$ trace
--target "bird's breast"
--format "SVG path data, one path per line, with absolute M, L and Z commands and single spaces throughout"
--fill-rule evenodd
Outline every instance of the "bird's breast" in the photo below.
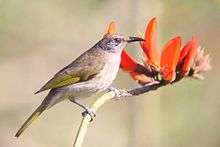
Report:
M 99 81 L 96 83 L 98 87 L 100 87 L 101 90 L 104 89 L 108 88 L 112 83 L 116 77 L 119 69 L 120 61 L 120 57 L 112 55 L 112 56 L 107 58 L 106 61 L 105 65 L 102 70 L 101 70 L 99 74 L 97 74 L 95 78 L 91 80 L 95 81 Z

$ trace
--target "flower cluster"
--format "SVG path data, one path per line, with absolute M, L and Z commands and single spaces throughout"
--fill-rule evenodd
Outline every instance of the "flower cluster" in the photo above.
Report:
M 161 53 L 158 51 L 157 40 L 157 23 L 156 18 L 152 18 L 147 25 L 143 38 L 146 40 L 144 42 L 140 42 L 140 46 L 143 52 L 143 64 L 137 61 L 124 50 L 122 52 L 121 59 L 121 63 L 120 67 L 122 69 L 130 74 L 132 78 L 140 84 L 143 85 L 156 81 L 164 82 L 166 84 L 175 82 L 180 80 L 186 77 L 190 77 L 198 79 L 203 79 L 202 73 L 211 69 L 209 55 L 204 54 L 204 51 L 199 45 L 197 38 L 194 37 L 189 41 L 182 47 L 181 44 L 181 37 L 178 36 L 168 41 L 163 47 Z M 115 22 L 110 22 L 107 33 L 104 35 L 110 35 L 116 33 L 116 26 Z M 140 32 L 138 37 L 142 37 Z

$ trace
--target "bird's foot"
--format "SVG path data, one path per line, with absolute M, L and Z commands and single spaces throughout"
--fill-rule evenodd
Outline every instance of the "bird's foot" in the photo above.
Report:
M 93 121 L 96 115 L 95 113 L 91 108 L 85 107 L 85 111 L 83 112 L 82 113 L 83 118 L 84 117 L 88 114 L 90 117 L 91 118 L 90 121 L 91 123 Z
M 70 101 L 76 104 L 85 110 L 86 111 L 82 112 L 82 116 L 84 117 L 88 114 L 89 115 L 91 119 L 90 121 L 91 123 L 94 119 L 96 115 L 94 111 L 90 108 L 76 101 L 76 99 L 74 98 L 70 99 L 72 98 L 69 98 Z
M 126 90 L 120 89 L 118 89 L 114 87 L 109 87 L 108 89 L 109 91 L 113 91 L 115 93 L 115 97 L 111 100 L 118 100 L 122 97 L 131 96 L 131 94 L 129 94 Z

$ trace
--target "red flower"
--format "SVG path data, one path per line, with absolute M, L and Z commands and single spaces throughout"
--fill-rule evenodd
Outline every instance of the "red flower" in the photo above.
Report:
M 178 69 L 180 73 L 180 74 L 184 76 L 184 75 L 188 74 L 189 71 L 193 63 L 193 59 L 194 60 L 197 53 L 198 45 L 198 41 L 195 37 L 191 37 L 193 38 L 185 45 L 181 51 L 180 57 L 179 60 L 179 64 L 178 62 L 179 66 Z
M 176 68 L 179 58 L 180 55 L 181 39 L 180 37 L 176 37 L 168 42 L 164 47 L 162 51 L 161 57 L 160 68 L 160 72 L 162 76 L 162 78 L 166 81 L 173 81 L 175 79 L 176 73 Z
M 122 60 L 121 61 L 120 67 L 124 70 L 128 72 L 131 72 L 136 71 L 138 62 L 132 57 L 124 50 L 122 52 L 121 59 L 124 59 Z
M 148 24 L 146 28 L 144 39 L 145 39 L 145 42 L 141 42 L 141 48 L 143 49 L 144 53 L 144 57 L 148 59 L 145 59 L 145 62 L 150 65 L 157 69 L 159 66 L 160 61 L 159 57 L 159 53 L 157 51 L 157 36 L 156 32 L 157 26 L 156 18 L 153 18 Z
M 148 71 L 144 66 L 139 63 L 124 50 L 122 52 L 121 58 L 121 62 L 120 66 L 124 71 L 129 72 L 129 73 L 134 80 L 141 84 L 145 84 L 150 82 L 153 80 L 149 77 L 145 75 L 150 73 L 147 74 Z
M 116 31 L 116 25 L 115 21 L 111 21 L 109 24 L 107 31 L 104 35 L 104 36 L 109 35 L 111 35 L 115 33 Z
M 144 85 L 151 82 L 155 80 L 163 81 L 167 83 L 180 80 L 185 76 L 188 76 L 202 79 L 201 72 L 207 71 L 211 68 L 209 62 L 209 55 L 204 55 L 204 51 L 200 49 L 198 45 L 198 41 L 194 36 L 181 50 L 181 37 L 177 36 L 166 43 L 163 48 L 160 57 L 157 48 L 157 36 L 156 32 L 157 26 L 156 18 L 151 19 L 146 28 L 144 37 L 145 41 L 139 43 L 143 51 L 143 58 L 144 64 L 138 62 L 124 50 L 122 52 L 121 59 L 121 63 L 120 65 L 121 69 L 129 73 L 132 78 L 140 84 Z M 110 22 L 107 33 L 104 35 L 110 35 L 115 33 L 116 29 L 115 22 Z
M 168 81 L 166 82 L 171 82 L 175 79 L 176 73 L 176 66 L 179 60 L 181 43 L 181 38 L 177 37 L 169 41 L 164 47 L 161 54 L 161 56 L 159 59 L 159 54 L 157 51 L 157 37 L 156 33 L 157 25 L 156 18 L 153 18 L 148 24 L 146 28 L 145 35 L 145 42 L 141 43 L 140 45 L 143 50 L 144 54 L 144 60 L 146 68 L 151 68 L 150 70 L 154 73 L 152 77 L 148 77 L 149 80 L 149 78 L 155 78 L 155 75 L 161 75 L 163 80 Z M 124 70 L 128 68 L 125 63 L 127 59 L 126 59 L 122 57 L 121 66 Z M 148 80 L 146 81 L 148 82 L 144 83 L 145 84 L 150 81 Z M 133 62 L 137 62 L 134 59 Z M 143 74 L 140 71 L 139 74 Z M 135 79 L 139 81 L 141 79 Z M 136 76 L 137 78 L 137 73 Z

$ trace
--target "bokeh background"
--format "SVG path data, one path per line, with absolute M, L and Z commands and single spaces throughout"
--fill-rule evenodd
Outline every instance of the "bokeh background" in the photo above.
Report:
M 71 147 L 81 119 L 81 109 L 67 101 L 57 105 L 45 113 L 25 131 L 19 139 L 13 137 L 18 128 L 40 103 L 47 92 L 37 95 L 32 94 L 37 90 L 60 69 L 74 59 L 100 39 L 105 31 L 108 24 L 111 20 L 116 20 L 119 32 L 126 35 L 132 35 L 139 31 L 144 31 L 146 23 L 153 17 L 157 17 L 158 23 L 159 45 L 161 46 L 169 39 L 177 35 L 181 35 L 185 43 L 193 35 L 197 36 L 201 44 L 211 56 L 213 69 L 207 73 L 204 81 L 199 81 L 186 79 L 174 85 L 164 87 L 156 91 L 144 94 L 138 97 L 129 98 L 125 100 L 109 102 L 99 111 L 95 120 L 90 126 L 83 147 L 105 146 L 114 147 L 181 147 L 185 146 L 190 147 L 220 147 L 220 97 L 219 93 L 220 71 L 220 46 L 219 42 L 220 34 L 220 0 L 119 0 L 4 0 L 0 0 L 0 119 L 0 147 L 22 147 L 26 146 L 35 147 Z M 114 85 L 121 88 L 137 86 L 126 74 L 120 71 Z M 126 49 L 135 56 L 140 57 L 139 47 L 135 44 L 130 46 Z M 89 105 L 95 100 L 95 97 L 82 101 Z

